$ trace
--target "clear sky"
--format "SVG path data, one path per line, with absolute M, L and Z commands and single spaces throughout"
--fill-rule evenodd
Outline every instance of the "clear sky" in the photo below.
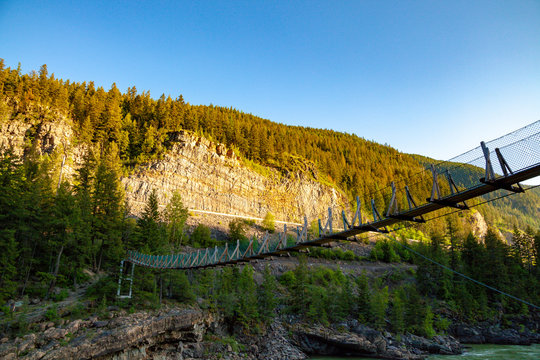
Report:
M 0 0 L 0 54 L 7 66 L 16 67 L 20 61 L 23 71 L 37 70 L 44 62 L 56 77 L 78 81 L 92 81 L 108 89 L 113 82 L 123 91 L 134 84 L 139 91 L 149 90 L 155 99 L 163 93 L 176 97 L 181 93 L 189 103 L 229 106 L 281 123 L 347 131 L 380 143 L 387 143 L 402 151 L 446 159 L 478 145 L 481 140 L 488 140 L 540 119 L 540 1 L 457 1 L 153 1 L 20 1 Z

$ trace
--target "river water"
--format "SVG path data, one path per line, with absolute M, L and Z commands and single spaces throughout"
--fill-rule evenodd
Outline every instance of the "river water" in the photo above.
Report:
M 466 351 L 461 355 L 438 355 L 428 357 L 428 360 L 463 360 L 467 359 L 482 360 L 536 360 L 540 359 L 540 344 L 528 346 L 504 345 L 468 345 Z M 346 359 L 351 360 L 374 360 L 371 358 L 356 357 L 352 358 L 332 357 L 314 357 L 309 360 L 342 360 Z

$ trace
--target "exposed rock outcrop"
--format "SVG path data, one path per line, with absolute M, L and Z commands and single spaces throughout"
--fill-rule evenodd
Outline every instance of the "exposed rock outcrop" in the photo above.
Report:
M 346 204 L 346 198 L 334 189 L 319 183 L 301 174 L 292 174 L 286 177 L 271 169 L 267 169 L 267 174 L 262 175 L 243 164 L 231 150 L 226 150 L 222 144 L 217 144 L 203 138 L 194 136 L 186 132 L 177 132 L 171 147 L 162 160 L 156 160 L 137 168 L 134 173 L 123 180 L 133 212 L 137 214 L 141 212 L 152 190 L 156 190 L 160 204 L 166 204 L 175 190 L 180 191 L 185 205 L 191 208 L 214 212 L 252 216 L 262 218 L 270 211 L 278 220 L 299 221 L 306 215 L 310 220 L 326 216 L 328 206 L 333 208 L 336 215 Z
M 362 325 L 355 325 L 338 329 L 315 326 L 293 326 L 295 344 L 303 351 L 309 354 L 348 356 L 362 356 L 391 359 L 423 359 L 430 354 L 462 354 L 462 348 L 458 341 L 451 337 L 437 336 L 430 340 L 409 334 L 403 336 L 399 341 L 388 333 L 383 333 Z
M 109 321 L 100 321 L 96 319 L 84 321 L 77 320 L 64 327 L 53 327 L 38 335 L 31 334 L 0 346 L 0 357 L 18 356 L 27 359 L 87 359 L 100 357 L 113 358 L 145 358 L 147 350 L 158 344 L 175 344 L 175 350 L 182 342 L 195 343 L 201 342 L 206 330 L 214 320 L 211 314 L 192 309 L 178 310 L 173 309 L 156 314 L 140 313 L 115 318 Z
M 479 238 L 483 238 L 486 234 L 488 229 L 488 226 L 484 218 L 480 212 L 476 211 L 471 211 L 467 219 L 468 219 L 469 222 L 471 226 L 471 230 L 475 236 Z
M 536 332 L 532 332 L 528 327 L 521 327 L 519 330 L 514 328 L 502 328 L 497 324 L 485 324 L 471 325 L 462 323 L 460 324 L 455 324 L 450 327 L 450 332 L 463 343 L 476 344 L 490 344 L 513 345 L 530 345 L 534 343 L 540 343 L 540 334 Z
M 290 340 L 284 336 L 288 334 L 280 321 L 274 321 L 265 335 L 261 336 L 258 348 L 257 349 L 256 354 L 258 359 L 277 360 L 285 359 L 292 360 L 299 360 L 306 359 L 306 355 L 290 342 Z
M 237 157 L 232 149 L 184 131 L 169 134 L 169 149 L 161 159 L 151 161 L 134 169 L 129 176 L 122 179 L 125 189 L 126 196 L 133 214 L 138 216 L 142 211 L 151 192 L 156 189 L 160 205 L 164 206 L 177 189 L 180 193 L 185 206 L 198 210 L 263 218 L 269 212 L 273 214 L 277 220 L 301 222 L 305 215 L 310 221 L 319 218 L 326 218 L 328 206 L 333 208 L 336 221 L 342 209 L 347 208 L 347 199 L 332 187 L 319 183 L 310 177 L 309 172 L 284 175 L 274 169 L 266 168 L 264 175 L 249 167 Z M 62 173 L 64 179 L 71 179 L 82 162 L 86 149 L 84 145 L 76 145 L 74 134 L 68 119 L 59 119 L 53 122 L 36 120 L 32 121 L 11 120 L 0 123 L 0 151 L 9 149 L 19 156 L 23 156 L 28 144 L 32 144 L 40 154 L 66 154 L 67 158 Z

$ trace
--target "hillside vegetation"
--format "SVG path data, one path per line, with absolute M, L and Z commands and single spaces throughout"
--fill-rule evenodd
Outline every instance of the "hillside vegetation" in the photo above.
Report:
M 305 255 L 330 260 L 324 267 L 312 268 L 302 254 L 295 268 L 276 275 L 268 267 L 256 274 L 251 265 L 197 271 L 161 270 L 137 267 L 134 274 L 133 298 L 117 299 L 118 265 L 130 248 L 146 254 L 175 253 L 222 244 L 212 237 L 209 228 L 200 224 L 189 235 L 184 226 L 190 214 L 183 204 L 181 194 L 176 191 L 164 209 L 160 209 L 155 190 L 149 196 L 139 219 L 131 217 L 120 178 L 137 165 L 161 157 L 169 147 L 169 136 L 180 130 L 187 130 L 229 144 L 247 162 L 262 167 L 269 166 L 289 174 L 301 171 L 322 182 L 332 183 L 352 198 L 360 194 L 365 205 L 373 195 L 381 211 L 388 201 L 388 191 L 380 191 L 392 179 L 409 178 L 421 171 L 428 159 L 402 153 L 356 136 L 331 131 L 281 125 L 229 108 L 190 105 L 180 96 L 175 99 L 163 96 L 154 101 L 146 91 L 139 95 L 134 87 L 123 94 L 113 85 L 108 92 L 90 83 L 74 83 L 57 79 L 43 66 L 38 73 L 21 74 L 20 69 L 5 68 L 0 61 L 0 122 L 26 121 L 36 127 L 45 122 L 70 121 L 79 141 L 88 149 L 76 167 L 73 182 L 59 181 L 60 150 L 45 156 L 39 155 L 32 127 L 28 129 L 23 159 L 8 151 L 0 155 L 0 304 L 4 317 L 1 326 L 20 336 L 29 331 L 25 310 L 14 312 L 16 298 L 26 307 L 30 300 L 59 302 L 90 279 L 90 272 L 101 274 L 101 280 L 86 292 L 88 304 L 73 310 L 74 316 L 96 314 L 105 317 L 108 303 L 130 310 L 137 308 L 159 308 L 163 302 L 195 306 L 220 313 L 232 331 L 257 332 L 269 326 L 276 316 L 327 326 L 353 320 L 377 330 L 401 334 L 412 333 L 427 337 L 450 331 L 451 323 L 492 321 L 510 326 L 515 315 L 535 314 L 533 308 L 465 280 L 449 268 L 535 304 L 540 300 L 540 235 L 535 206 L 539 204 L 537 192 L 508 198 L 501 205 L 478 208 L 495 222 L 513 231 L 513 244 L 509 245 L 491 228 L 482 239 L 472 234 L 467 213 L 461 212 L 384 236 L 374 245 L 369 258 L 362 258 L 350 251 L 319 249 Z M 344 270 L 340 267 L 358 268 L 367 261 L 401 263 L 406 270 L 375 277 Z M 229 224 L 228 242 L 247 242 L 246 222 L 236 219 Z M 466 167 L 454 177 L 458 183 L 464 183 L 480 175 L 478 169 Z M 429 174 L 415 183 L 415 189 L 427 197 L 432 189 Z M 274 219 L 269 215 L 261 225 L 271 233 L 275 230 Z M 56 308 L 51 307 L 46 319 L 60 321 Z M 521 231 L 517 225 L 534 224 Z M 313 235 L 319 230 L 314 222 L 311 231 Z M 444 265 L 444 269 L 426 258 Z
M 284 172 L 302 171 L 321 182 L 333 185 L 348 195 L 352 202 L 359 195 L 363 205 L 367 210 L 372 197 L 380 209 L 386 208 L 390 195 L 388 186 L 391 181 L 398 179 L 410 179 L 423 170 L 424 162 L 415 156 L 401 153 L 395 149 L 366 140 L 356 135 L 326 130 L 279 124 L 235 109 L 209 105 L 191 105 L 180 95 L 174 99 L 163 94 L 155 101 L 147 90 L 140 93 L 132 86 L 123 94 L 114 83 L 108 91 L 89 82 L 79 83 L 58 79 L 43 65 L 37 73 L 22 74 L 19 69 L 6 68 L 0 59 L 0 120 L 19 119 L 25 121 L 56 121 L 55 114 L 61 114 L 70 119 L 79 142 L 91 144 L 96 148 L 105 149 L 113 144 L 124 167 L 129 167 L 161 156 L 168 150 L 170 133 L 181 130 L 189 130 L 231 147 L 249 163 L 276 168 Z M 494 222 L 511 229 L 513 225 L 540 225 L 534 205 L 540 202 L 538 193 L 527 197 L 514 197 L 494 206 L 483 208 L 482 213 Z M 431 192 L 431 182 L 427 180 L 416 186 L 418 199 L 422 199 Z

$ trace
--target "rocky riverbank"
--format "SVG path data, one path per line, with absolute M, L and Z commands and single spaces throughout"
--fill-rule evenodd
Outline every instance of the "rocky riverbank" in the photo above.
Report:
M 532 323 L 533 328 L 521 326 L 521 331 L 511 328 L 502 329 L 496 326 L 458 324 L 451 327 L 452 335 L 438 336 L 428 339 L 410 334 L 397 336 L 385 331 L 377 331 L 354 320 L 329 327 L 298 322 L 283 318 L 275 321 L 267 328 L 252 336 L 240 330 L 232 336 L 220 318 L 214 314 L 194 308 L 169 308 L 158 311 L 127 314 L 124 310 L 115 309 L 105 318 L 92 317 L 57 324 L 45 321 L 32 326 L 35 332 L 14 338 L 3 337 L 0 341 L 0 359 L 90 359 L 94 358 L 119 360 L 128 359 L 226 359 L 235 360 L 239 359 L 298 360 L 305 359 L 311 355 L 360 356 L 389 359 L 423 359 L 432 354 L 460 354 L 463 349 L 460 342 L 475 343 L 522 344 L 540 343 L 540 336 Z
M 449 330 L 460 342 L 471 344 L 489 344 L 512 345 L 530 345 L 536 343 L 540 343 L 539 322 L 537 322 L 525 317 L 519 317 L 510 322 L 507 327 L 501 327 L 500 323 L 483 323 L 472 325 L 463 323 L 453 324 Z
M 308 326 L 302 325 L 293 327 L 293 343 L 308 354 L 319 355 L 354 356 L 365 356 L 388 359 L 423 359 L 430 354 L 462 354 L 462 346 L 453 336 L 436 336 L 430 340 L 417 336 L 409 334 L 398 337 L 387 332 L 381 332 L 353 321 L 347 324 L 343 324 L 336 328 L 330 328 L 318 326 Z

